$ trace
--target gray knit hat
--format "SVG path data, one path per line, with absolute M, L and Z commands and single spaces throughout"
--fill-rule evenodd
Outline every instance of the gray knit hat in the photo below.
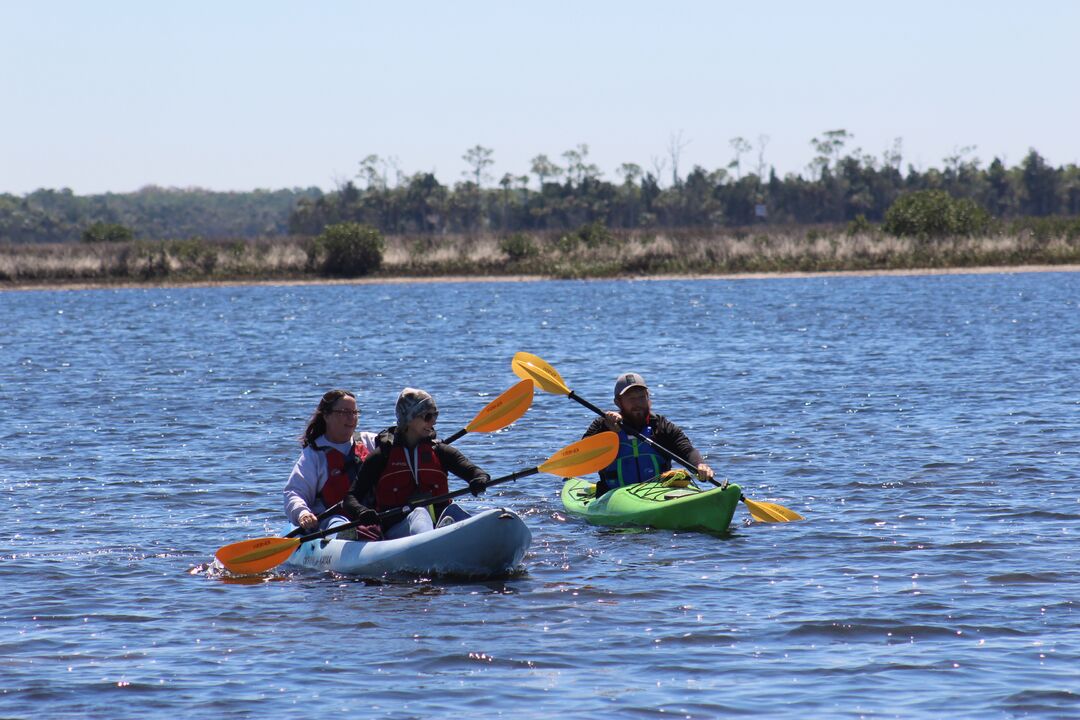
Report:
M 398 427 L 403 428 L 407 426 L 411 420 L 427 412 L 437 413 L 438 409 L 432 396 L 424 390 L 406 387 L 401 392 L 395 406 L 396 417 Z

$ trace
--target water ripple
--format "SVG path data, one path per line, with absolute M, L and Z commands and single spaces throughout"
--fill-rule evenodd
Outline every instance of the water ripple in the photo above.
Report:
M 4 293 L 3 377 L 0 381 L 0 503 L 7 509 L 0 544 L 1 717 L 137 718 L 171 715 L 221 718 L 362 712 L 372 718 L 432 717 L 449 714 L 593 717 L 1070 717 L 1080 712 L 1075 680 L 1080 654 L 1076 536 L 1080 531 L 1080 396 L 1079 274 L 722 281 L 474 283 Z M 725 536 L 591 527 L 566 516 L 558 500 L 559 478 L 541 475 L 502 486 L 467 506 L 506 505 L 521 514 L 535 535 L 522 573 L 478 583 L 409 577 L 368 580 L 280 568 L 254 579 L 223 575 L 208 564 L 216 547 L 281 531 L 281 485 L 298 451 L 297 437 L 317 396 L 334 385 L 357 390 L 365 430 L 390 426 L 397 392 L 405 385 L 427 387 L 439 398 L 443 433 L 462 428 L 489 399 L 515 382 L 508 359 L 522 349 L 552 362 L 579 396 L 606 406 L 616 374 L 634 369 L 648 378 L 657 410 L 679 422 L 720 474 L 740 484 L 748 498 L 782 504 L 807 516 L 802 523 L 757 524 L 742 506 Z M 463 437 L 460 449 L 494 473 L 532 467 L 581 435 L 593 415 L 567 398 L 538 392 L 527 415 L 504 432 Z M 628 316 L 612 308 L 641 307 L 644 296 L 650 311 Z

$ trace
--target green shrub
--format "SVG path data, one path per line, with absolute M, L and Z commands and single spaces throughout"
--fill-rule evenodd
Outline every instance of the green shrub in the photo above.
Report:
M 86 228 L 82 234 L 82 241 L 86 243 L 111 242 L 127 242 L 133 240 L 134 234 L 132 230 L 122 225 L 114 223 L 96 222 Z
M 516 233 L 508 237 L 501 239 L 499 245 L 501 250 L 508 255 L 511 261 L 518 261 L 530 258 L 536 256 L 539 252 L 537 246 L 529 236 L 523 233 Z
M 558 237 L 554 243 L 556 248 L 561 254 L 566 255 L 570 254 L 576 251 L 580 243 L 580 238 L 577 233 L 566 233 Z
M 196 237 L 185 240 L 176 240 L 171 242 L 168 251 L 180 264 L 182 269 L 207 274 L 212 274 L 217 265 L 218 259 L 217 250 L 201 237 Z
M 353 222 L 347 222 L 327 226 L 322 234 L 315 239 L 315 248 L 322 257 L 322 270 L 326 275 L 345 277 L 357 277 L 378 270 L 382 264 L 385 242 L 380 232 L 373 227 Z
M 603 222 L 597 221 L 583 225 L 578 229 L 577 234 L 586 247 L 593 249 L 603 246 L 609 245 L 614 242 L 614 236 Z
M 937 239 L 953 236 L 972 236 L 985 233 L 990 221 L 990 215 L 971 199 L 954 199 L 947 192 L 940 190 L 925 190 L 905 194 L 899 197 L 886 212 L 882 229 L 887 233 L 897 237 L 914 237 L 922 240 Z
M 873 231 L 873 226 L 863 214 L 859 214 L 847 224 L 846 233 L 849 237 L 862 234 L 868 234 Z

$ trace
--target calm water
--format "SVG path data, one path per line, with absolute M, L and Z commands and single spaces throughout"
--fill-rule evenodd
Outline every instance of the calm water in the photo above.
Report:
M 1080 717 L 1080 569 L 1080 273 L 1007 275 L 644 282 L 551 282 L 0 293 L 0 501 L 4 517 L 0 546 L 0 718 L 288 717 L 551 717 Z M 578 395 L 605 405 L 618 372 L 636 369 L 651 382 L 656 409 L 681 422 L 718 471 L 743 485 L 748 497 L 782 503 L 808 516 L 802 524 L 749 524 L 743 507 L 729 536 L 602 530 L 563 517 L 553 476 L 537 476 L 498 488 L 472 506 L 505 505 L 524 515 L 535 537 L 523 574 L 503 580 L 468 583 L 422 580 L 379 582 L 283 571 L 244 585 L 198 569 L 224 544 L 280 531 L 280 490 L 299 448 L 295 440 L 319 395 L 334 385 L 358 389 L 364 429 L 389 425 L 396 393 L 407 384 L 436 394 L 444 436 L 465 425 L 493 396 L 515 383 L 509 360 L 518 349 L 534 352 L 555 366 Z M 532 466 L 579 437 L 592 416 L 567 398 L 538 394 L 528 414 L 507 432 L 467 435 L 457 446 L 495 475 Z

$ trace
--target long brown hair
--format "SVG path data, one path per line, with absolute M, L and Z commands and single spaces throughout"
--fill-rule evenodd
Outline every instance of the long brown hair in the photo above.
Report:
M 325 393 L 300 438 L 301 446 L 306 448 L 326 432 L 326 425 L 325 414 L 332 410 L 337 401 L 344 397 L 356 399 L 355 394 L 344 389 L 334 389 Z

